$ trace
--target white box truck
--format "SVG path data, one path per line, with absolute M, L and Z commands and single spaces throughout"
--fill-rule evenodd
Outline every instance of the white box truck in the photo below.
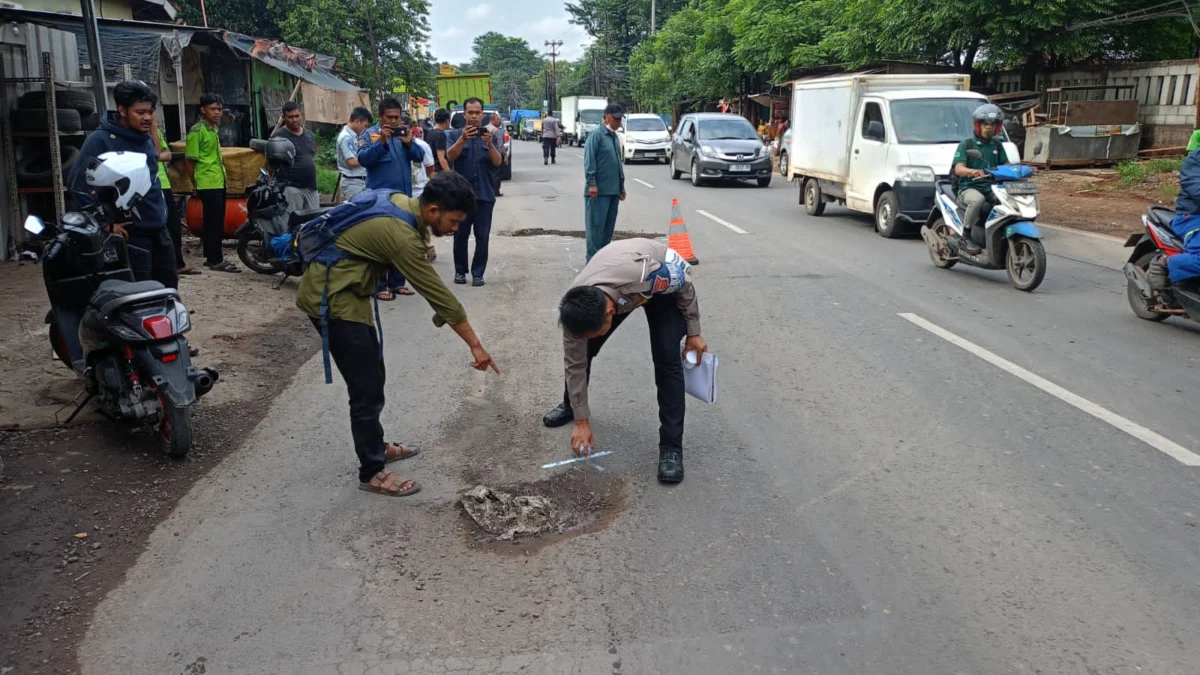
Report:
M 564 131 L 564 142 L 570 145 L 582 146 L 586 140 L 587 135 L 602 122 L 603 112 L 609 103 L 605 97 L 583 96 L 568 96 L 561 99 Z
M 969 91 L 969 76 L 954 74 L 886 75 L 855 74 L 792 82 L 788 179 L 799 183 L 800 199 L 809 215 L 820 216 L 827 202 L 838 202 L 855 211 L 874 214 L 876 232 L 888 238 L 919 230 L 934 207 L 935 178 L 948 175 L 958 142 L 973 136 L 972 112 L 988 100 L 982 95 Z M 1018 149 L 1004 138 L 1009 162 L 1019 162 Z

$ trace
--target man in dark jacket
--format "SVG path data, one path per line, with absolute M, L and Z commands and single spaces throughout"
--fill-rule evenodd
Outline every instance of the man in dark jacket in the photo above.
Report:
M 113 223 L 113 231 L 127 239 L 129 262 L 136 280 L 155 280 L 170 288 L 177 287 L 178 279 L 173 243 L 166 228 L 167 208 L 158 175 L 159 150 L 155 147 L 150 134 L 154 121 L 158 97 L 145 83 L 138 81 L 125 81 L 117 84 L 113 91 L 116 110 L 107 112 L 97 131 L 89 135 L 68 177 L 68 186 L 83 185 L 80 173 L 86 170 L 89 161 L 107 152 L 121 151 L 144 153 L 152 181 L 152 189 L 132 211 L 131 223 Z M 79 207 L 89 206 L 96 200 L 89 194 L 72 191 L 72 198 Z
M 1180 170 L 1180 192 L 1176 201 L 1176 215 L 1171 224 L 1172 231 L 1183 240 L 1185 247 L 1184 252 L 1167 258 L 1161 255 L 1155 258 L 1149 266 L 1148 274 L 1152 287 L 1159 289 L 1167 288 L 1168 283 L 1178 283 L 1187 279 L 1200 276 L 1200 149 L 1190 153 L 1184 161 Z

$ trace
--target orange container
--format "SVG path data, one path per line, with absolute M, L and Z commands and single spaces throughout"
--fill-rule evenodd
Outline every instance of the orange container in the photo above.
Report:
M 224 238 L 233 238 L 238 228 L 248 221 L 247 199 L 243 197 L 229 197 L 226 201 L 224 224 Z M 200 199 L 193 197 L 188 197 L 186 208 L 186 227 L 195 234 L 200 235 L 203 227 L 203 208 Z

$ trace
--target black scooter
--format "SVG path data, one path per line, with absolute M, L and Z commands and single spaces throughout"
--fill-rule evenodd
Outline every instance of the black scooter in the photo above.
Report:
M 129 263 L 125 239 L 106 230 L 111 219 L 101 206 L 65 213 L 55 233 L 37 216 L 30 216 L 23 226 L 33 236 L 54 236 L 43 249 L 43 275 L 52 308 L 45 318 L 54 355 L 83 378 L 85 386 L 81 401 L 64 423 L 72 420 L 92 398 L 98 399 L 100 412 L 114 421 L 143 426 L 155 434 L 164 453 L 177 460 L 185 457 L 192 445 L 192 413 L 197 400 L 212 389 L 219 376 L 215 369 L 192 366 L 185 334 L 191 328 L 189 315 L 174 289 L 153 281 L 135 282 Z
M 1200 278 L 1187 279 L 1160 291 L 1152 290 L 1147 274 L 1150 262 L 1159 255 L 1171 256 L 1184 252 L 1185 246 L 1170 226 L 1177 212 L 1164 207 L 1150 206 L 1142 217 L 1145 232 L 1132 234 L 1124 245 L 1134 249 L 1123 270 L 1127 280 L 1127 298 L 1133 312 L 1140 318 L 1151 321 L 1162 321 L 1171 316 L 1178 316 L 1200 323 Z

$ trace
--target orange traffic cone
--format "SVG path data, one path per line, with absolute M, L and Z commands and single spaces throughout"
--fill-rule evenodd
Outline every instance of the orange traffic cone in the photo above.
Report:
M 690 264 L 697 265 L 699 262 L 695 255 L 677 198 L 672 198 L 672 214 L 669 227 L 668 247 L 675 251 Z

